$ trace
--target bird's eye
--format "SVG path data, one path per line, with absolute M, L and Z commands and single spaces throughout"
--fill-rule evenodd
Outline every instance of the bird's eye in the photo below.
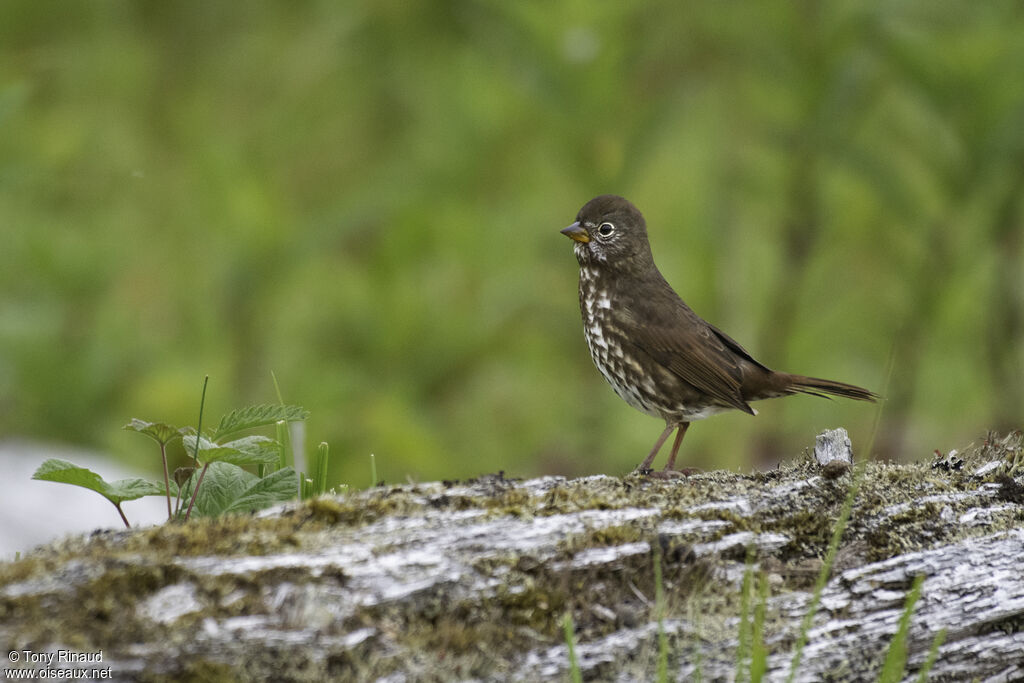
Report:
M 598 229 L 599 235 L 603 237 L 609 237 L 615 231 L 615 227 L 612 223 L 606 222 L 600 225 Z

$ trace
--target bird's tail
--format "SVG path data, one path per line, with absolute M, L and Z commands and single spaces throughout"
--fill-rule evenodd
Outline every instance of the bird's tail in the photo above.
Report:
M 836 396 L 858 400 L 873 402 L 877 401 L 882 397 L 866 389 L 853 385 L 825 379 L 789 374 L 786 378 L 785 385 L 788 393 L 799 393 L 828 398 Z

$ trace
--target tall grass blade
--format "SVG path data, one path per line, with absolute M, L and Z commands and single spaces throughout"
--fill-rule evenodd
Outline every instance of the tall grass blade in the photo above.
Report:
M 276 422 L 276 435 L 279 446 L 279 457 L 278 468 L 283 469 L 291 465 L 292 457 L 291 459 L 290 438 L 287 421 L 281 420 Z
M 563 620 L 563 630 L 568 652 L 570 680 L 574 683 L 582 683 L 582 674 L 579 665 L 575 649 L 574 625 L 571 613 L 567 612 Z
M 329 446 L 327 442 L 321 442 L 318 447 L 315 462 L 313 491 L 314 495 L 323 495 L 327 490 L 327 473 L 329 457 Z
M 895 683 L 902 680 L 906 662 L 906 643 L 913 610 L 921 594 L 924 579 L 924 575 L 918 575 L 915 579 L 911 589 L 908 594 L 903 612 L 900 619 L 897 631 L 890 643 L 879 678 L 879 683 Z
M 819 605 L 822 591 L 830 575 L 841 538 L 849 519 L 854 501 L 867 467 L 867 459 L 861 459 L 855 467 L 853 479 L 838 520 L 820 573 L 816 581 L 813 597 L 802 622 L 799 636 L 795 648 L 787 683 L 792 683 L 801 660 L 803 649 L 806 645 L 807 635 Z M 870 457 L 878 431 L 885 404 L 883 400 L 879 402 L 867 450 Z M 887 392 L 894 370 L 896 352 L 895 342 L 891 347 L 887 366 L 883 392 Z
M 762 570 L 759 574 L 759 599 L 754 612 L 754 619 L 752 629 L 752 637 L 750 667 L 750 683 L 759 683 L 767 672 L 767 664 L 768 650 L 764 642 L 764 629 L 766 609 L 769 592 L 769 582 L 766 574 Z
M 753 570 L 754 550 L 752 544 L 747 550 L 746 565 L 741 587 L 741 609 L 737 651 L 736 652 L 736 671 L 735 678 L 738 682 L 746 679 L 746 664 L 750 653 L 751 633 L 750 607 L 753 579 Z
M 653 556 L 655 589 L 655 607 L 658 630 L 658 646 L 657 679 L 658 683 L 668 683 L 668 641 L 664 626 L 664 620 L 666 612 L 666 602 L 665 598 L 662 571 L 662 556 L 659 543 L 656 539 L 653 544 L 654 548 Z
M 800 665 L 804 647 L 806 646 L 808 633 L 820 603 L 821 595 L 830 575 L 842 536 L 848 523 L 855 498 L 866 470 L 867 460 L 862 460 L 856 467 L 853 475 L 853 479 L 834 529 L 821 570 L 816 580 L 812 598 L 807 611 L 802 621 L 792 660 L 789 674 L 787 678 L 787 683 L 793 682 Z
M 204 378 L 198 417 L 195 443 L 192 452 L 192 469 L 199 469 L 198 455 L 201 436 L 206 394 L 208 385 L 209 375 L 207 374 Z M 179 491 L 181 494 L 181 500 L 190 499 L 193 503 L 196 491 L 191 488 L 191 479 L 189 479 L 189 487 L 183 492 Z M 196 483 L 197 488 L 202 479 L 201 476 Z M 186 512 L 185 519 L 187 522 L 188 516 Z M 188 509 L 191 510 L 191 502 Z
M 918 683 L 927 683 L 928 675 L 938 656 L 939 651 L 947 633 L 945 627 L 936 634 L 933 640 L 927 659 L 919 672 Z

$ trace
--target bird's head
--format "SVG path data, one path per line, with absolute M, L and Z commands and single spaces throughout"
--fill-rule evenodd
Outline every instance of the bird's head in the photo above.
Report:
M 587 202 L 580 210 L 573 224 L 560 231 L 574 241 L 574 252 L 580 264 L 598 267 L 617 268 L 639 265 L 653 264 L 644 218 L 638 209 L 626 199 L 615 195 L 601 195 Z

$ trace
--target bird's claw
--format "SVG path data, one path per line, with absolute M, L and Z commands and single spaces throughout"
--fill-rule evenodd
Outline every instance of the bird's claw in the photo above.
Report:
M 674 470 L 654 470 L 650 468 L 639 468 L 634 472 L 638 475 L 655 479 L 672 480 L 682 478 L 687 476 L 685 472 Z

